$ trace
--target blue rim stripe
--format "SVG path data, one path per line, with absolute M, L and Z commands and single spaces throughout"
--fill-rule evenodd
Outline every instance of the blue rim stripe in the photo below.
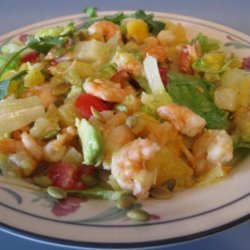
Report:
M 130 248 L 143 248 L 161 246 L 178 243 L 184 242 L 204 237 L 223 231 L 232 227 L 240 224 L 250 219 L 250 214 L 247 215 L 228 223 L 212 229 L 207 230 L 197 233 L 179 237 L 169 239 L 152 241 L 146 241 L 133 243 L 129 243 L 125 242 L 119 243 L 108 242 L 104 243 L 88 242 L 86 241 L 84 242 L 68 240 L 58 239 L 52 237 L 40 235 L 35 233 L 29 232 L 21 229 L 17 229 L 8 225 L 6 225 L 0 222 L 0 230 L 13 234 L 19 237 L 34 241 L 51 245 L 55 245 L 59 246 L 80 248 L 84 247 L 91 248 L 100 248 L 104 249 L 121 248 L 125 249 Z

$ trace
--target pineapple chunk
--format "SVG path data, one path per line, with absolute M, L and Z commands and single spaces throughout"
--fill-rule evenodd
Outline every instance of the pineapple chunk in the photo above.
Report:
M 155 157 L 150 160 L 146 163 L 149 168 L 157 168 L 156 185 L 160 185 L 162 184 L 169 179 L 175 179 L 176 181 L 176 189 L 191 186 L 193 183 L 192 174 L 193 176 L 193 171 L 181 158 L 177 156 L 173 153 L 167 148 L 166 147 L 162 147 L 160 151 L 158 153 L 157 152 Z
M 40 69 L 34 68 L 36 67 L 32 67 L 30 68 L 32 69 L 28 70 L 28 74 L 26 76 L 25 74 L 24 81 L 24 86 L 27 87 L 31 87 L 35 85 L 40 85 L 44 83 L 45 82 L 45 78 L 43 74 L 41 73 Z
M 137 43 L 143 43 L 146 38 L 148 37 L 149 31 L 147 23 L 140 19 L 136 19 L 128 22 L 126 28 L 127 26 L 127 37 L 130 38 L 134 39 Z
M 238 105 L 238 91 L 232 88 L 220 88 L 222 89 L 217 89 L 214 94 L 214 100 L 217 107 L 223 110 L 227 110 L 232 112 L 236 110 Z

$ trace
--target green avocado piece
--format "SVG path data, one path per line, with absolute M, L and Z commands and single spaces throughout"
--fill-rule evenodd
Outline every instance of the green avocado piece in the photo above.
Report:
M 83 150 L 83 155 L 84 159 L 83 163 L 87 165 L 93 165 L 98 166 L 101 162 L 103 158 L 104 152 L 104 142 L 100 131 L 92 125 L 85 119 L 79 120 L 81 119 L 76 119 L 76 125 L 81 142 Z

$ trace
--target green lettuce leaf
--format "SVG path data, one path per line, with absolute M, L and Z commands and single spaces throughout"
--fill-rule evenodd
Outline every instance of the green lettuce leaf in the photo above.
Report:
M 206 120 L 206 127 L 212 129 L 224 129 L 229 126 L 228 113 L 220 110 L 214 103 L 212 97 L 212 92 L 214 88 L 214 85 L 200 78 L 195 76 L 191 76 L 170 71 L 168 75 L 169 79 L 169 83 L 167 88 L 170 95 L 177 104 L 185 106 L 189 108 L 194 112 L 198 114 Z
M 206 36 L 202 33 L 199 33 L 192 41 L 192 43 L 198 42 L 197 43 L 200 45 L 202 53 L 206 53 L 211 51 L 219 49 L 220 47 L 219 41 L 212 39 Z

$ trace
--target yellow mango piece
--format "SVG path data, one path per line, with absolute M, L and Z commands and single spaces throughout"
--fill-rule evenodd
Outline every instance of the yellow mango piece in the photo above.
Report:
M 203 57 L 203 59 L 205 64 L 210 68 L 215 70 L 219 70 L 223 67 L 225 59 L 225 55 L 221 53 L 209 53 L 207 54 Z
M 28 72 L 26 76 L 25 74 L 24 81 L 24 86 L 26 87 L 30 87 L 36 85 L 40 85 L 44 83 L 45 82 L 45 78 L 44 76 L 39 69 L 33 68 L 31 68 Z
M 146 38 L 148 37 L 149 31 L 147 23 L 140 19 L 136 19 L 128 22 L 126 27 L 127 29 L 127 37 L 130 38 L 134 39 L 137 43 L 143 43 Z
M 242 81 L 240 82 L 239 87 L 240 85 L 239 90 L 239 103 L 238 101 L 239 106 L 246 107 L 250 105 L 250 77 L 244 77 Z
M 156 153 L 155 157 L 150 160 L 146 163 L 149 168 L 149 169 L 156 168 L 157 174 L 156 181 L 156 185 L 160 185 L 162 184 L 169 179 L 175 179 L 176 181 L 176 188 L 178 189 L 190 186 L 193 184 L 193 178 L 192 180 L 193 171 L 181 158 L 176 155 L 169 149 L 165 147 L 162 147 L 160 151 Z

